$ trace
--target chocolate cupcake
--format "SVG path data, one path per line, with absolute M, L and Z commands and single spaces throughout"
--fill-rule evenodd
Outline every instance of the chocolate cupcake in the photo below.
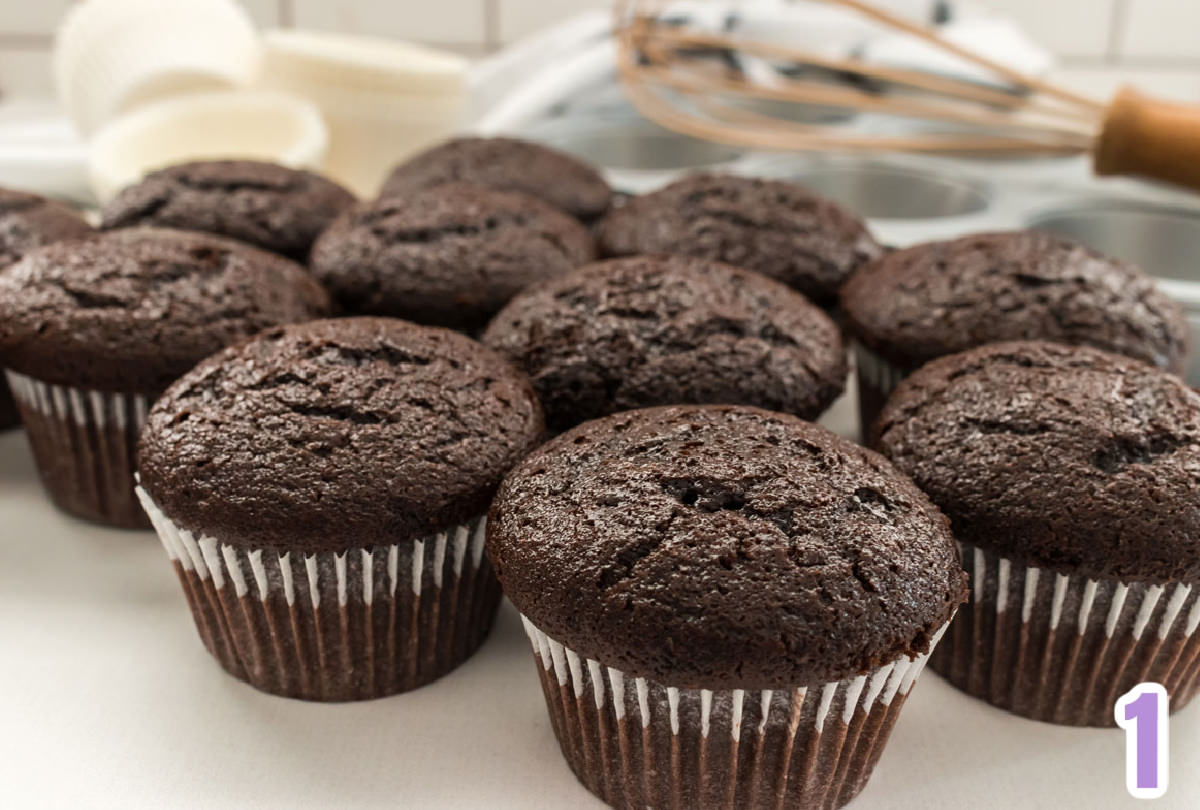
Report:
M 521 613 L 534 650 L 553 727 L 569 765 L 586 787 L 615 808 L 837 808 L 862 790 L 927 655 L 965 595 L 965 577 L 945 519 L 920 491 L 879 456 L 796 417 L 738 406 L 673 406 L 621 413 L 581 425 L 536 450 L 505 479 L 489 514 L 487 549 L 505 592 Z
M 591 221 L 603 215 L 610 205 L 613 193 L 600 173 L 590 166 L 565 153 L 537 143 L 505 137 L 461 137 L 450 140 L 418 154 L 392 170 L 381 191 L 380 197 L 407 197 L 434 186 L 461 182 L 531 195 L 583 221 Z
M 998 343 L 932 361 L 901 382 L 876 423 L 873 442 L 949 516 L 973 582 L 971 602 L 958 615 L 931 664 L 963 691 L 1020 715 L 1070 725 L 1112 726 L 1116 699 L 1143 680 L 1165 685 L 1173 711 L 1186 706 L 1200 685 L 1200 514 L 1195 497 L 1200 458 L 1200 396 L 1175 376 L 1135 360 L 1089 348 L 1039 342 Z
M 281 327 L 209 358 L 172 386 L 151 411 L 139 448 L 140 494 L 175 567 L 205 646 L 229 673 L 266 692 L 310 700 L 338 701 L 374 698 L 418 687 L 459 665 L 481 644 L 491 627 L 500 591 L 484 555 L 484 514 L 501 477 L 541 437 L 541 413 L 527 380 L 495 353 L 457 333 L 390 319 L 352 318 Z
M 147 225 L 208 232 L 232 238 L 304 262 L 313 242 L 329 223 L 356 201 L 351 193 L 334 182 L 314 173 L 266 162 L 246 160 L 216 160 L 178 164 L 154 172 L 122 191 L 102 209 L 102 227 L 106 229 Z
M 270 326 L 326 315 L 332 306 L 327 294 L 300 266 L 273 254 L 212 235 L 137 227 L 38 248 L 0 274 L 0 363 L 7 372 L 43 482 L 58 507 L 82 517 L 115 526 L 144 527 L 149 525 L 133 494 L 133 447 L 150 403 L 174 380 L 207 355 Z
M 477 330 L 518 291 L 532 282 L 557 276 L 594 258 L 591 236 L 579 222 L 535 198 L 471 185 L 441 185 L 403 197 L 392 197 L 360 205 L 334 222 L 313 247 L 311 269 L 350 313 L 390 316 L 469 331 Z
M 27 252 L 43 245 L 67 239 L 80 238 L 90 235 L 94 231 L 78 212 L 65 205 L 37 195 L 0 188 L 0 269 L 16 262 Z M 21 421 L 6 381 L 0 377 L 0 431 L 15 426 Z
M 749 404 L 814 419 L 842 392 L 847 366 L 840 331 L 827 315 L 799 294 L 766 277 L 709 260 L 678 256 L 645 256 L 596 263 L 530 287 L 513 299 L 494 319 L 481 339 L 505 354 L 530 375 L 552 429 L 561 431 L 587 420 L 619 411 L 655 405 L 695 403 Z
M 610 257 L 652 253 L 675 253 L 718 260 L 775 278 L 824 306 L 834 303 L 839 287 L 859 265 L 879 255 L 882 250 L 859 219 L 832 202 L 790 182 L 745 177 L 701 174 L 682 179 L 657 191 L 634 198 L 611 212 L 598 226 L 598 244 L 602 254 Z
M 856 345 L 861 419 L 865 436 L 888 395 L 901 379 L 927 361 L 994 341 L 1035 339 L 1092 346 L 1136 358 L 1173 371 L 1182 370 L 1188 326 L 1180 307 L 1154 288 L 1152 280 L 1131 264 L 1103 256 L 1069 239 L 1032 231 L 972 235 L 949 241 L 924 244 L 888 254 L 857 272 L 842 290 L 841 304 Z

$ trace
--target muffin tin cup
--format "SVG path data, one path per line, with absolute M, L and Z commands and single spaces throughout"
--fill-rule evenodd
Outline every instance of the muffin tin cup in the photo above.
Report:
M 176 527 L 140 487 L 136 490 L 176 571 L 204 645 L 228 673 L 265 692 L 300 699 L 329 702 L 373 699 L 417 688 L 453 670 L 475 652 L 490 632 L 501 593 L 484 552 L 484 517 L 425 538 L 391 545 L 305 555 L 268 548 L 235 546 Z
M 991 195 L 986 185 L 943 168 L 931 170 L 873 160 L 834 158 L 798 168 L 789 175 L 814 193 L 838 203 L 866 219 L 916 222 L 943 219 L 959 219 L 978 215 L 989 208 Z
M 870 429 L 890 395 L 908 374 L 905 370 L 893 364 L 856 342 L 854 343 L 861 437 L 864 443 L 869 440 Z
M 1028 227 L 1077 240 L 1104 254 L 1131 262 L 1153 276 L 1157 287 L 1180 304 L 1188 321 L 1191 350 L 1187 355 L 1183 376 L 1190 386 L 1200 386 L 1200 314 L 1200 212 L 1192 205 L 1182 208 L 1177 202 L 1124 200 L 1114 197 L 1075 197 L 1048 208 L 1043 208 L 1023 222 Z
M 1183 708 L 1195 695 L 1200 677 L 1200 589 L 1188 583 L 1154 584 L 1090 578 L 1026 566 L 971 545 L 961 544 L 964 565 L 972 580 L 971 600 L 960 611 L 931 660 L 931 667 L 962 691 L 1017 714 L 1037 720 L 1075 726 L 1113 726 L 1116 699 L 1140 682 L 1151 681 L 1165 685 L 1172 711 Z
M 615 808 L 759 809 L 830 810 L 848 803 L 865 785 L 883 749 L 903 705 L 928 656 L 900 659 L 868 674 L 818 686 L 771 690 L 715 690 L 675 688 L 630 675 L 579 655 L 548 636 L 522 616 L 537 662 L 551 721 L 565 758 L 580 781 L 593 793 Z M 944 628 L 932 639 L 935 646 Z
M 8 370 L 7 378 L 28 437 L 41 479 L 52 500 L 63 510 L 86 519 L 116 527 L 149 529 L 150 525 L 138 503 L 133 488 L 137 439 L 149 407 L 151 397 L 138 393 L 112 393 L 46 383 Z

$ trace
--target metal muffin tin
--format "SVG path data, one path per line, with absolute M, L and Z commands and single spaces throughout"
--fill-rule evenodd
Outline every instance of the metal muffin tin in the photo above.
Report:
M 1150 268 L 1163 279 L 1164 289 L 1176 290 L 1178 295 L 1200 306 L 1200 210 L 1153 206 L 1110 198 L 1097 200 L 1083 200 L 1066 207 L 1044 210 L 1034 215 L 1028 223 L 1032 227 L 1064 235 L 1088 244 L 1105 253 Z
M 881 161 L 854 159 L 826 159 L 811 162 L 793 172 L 794 179 L 816 192 L 837 202 L 868 220 L 921 221 L 967 217 L 987 210 L 991 203 L 991 193 L 987 184 L 949 172 L 937 172 L 919 167 L 896 165 Z
M 646 193 L 692 171 L 714 171 L 788 178 L 799 182 L 861 214 L 881 242 L 898 247 L 977 232 L 1037 228 L 1064 234 L 1104 252 L 1136 263 L 1160 280 L 1161 288 L 1184 306 L 1191 326 L 1193 352 L 1186 379 L 1200 387 L 1200 197 L 1134 181 L 1094 178 L 1086 158 L 976 159 L 965 157 L 813 155 L 748 152 L 687 138 L 625 113 L 601 116 L 574 115 L 535 127 L 526 135 L 565 148 L 604 169 L 615 188 L 628 193 Z M 875 126 L 862 118 L 847 124 L 847 131 Z
M 643 193 L 659 187 L 684 174 L 701 171 L 737 172 L 744 166 L 747 156 L 742 149 L 680 135 L 646 120 L 622 116 L 598 116 L 584 121 L 575 118 L 540 125 L 524 135 L 562 150 L 604 170 L 613 187 L 624 193 Z
M 1090 245 L 1104 253 L 1133 262 L 1156 276 L 1161 289 L 1181 303 L 1189 321 L 1191 340 L 1185 378 L 1194 386 L 1200 385 L 1200 210 L 1132 203 L 1126 199 L 1080 200 L 1073 205 L 1039 212 L 1028 223 L 1032 227 L 1068 236 Z

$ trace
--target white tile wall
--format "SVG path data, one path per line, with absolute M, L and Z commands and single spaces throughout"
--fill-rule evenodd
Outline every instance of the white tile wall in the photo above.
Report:
M 50 65 L 51 61 L 49 47 L 5 47 L 0 44 L 0 86 L 1 100 L 5 97 L 14 97 L 25 98 L 50 95 L 54 92 Z
M 1125 21 L 1117 37 L 1118 54 L 1123 57 L 1168 60 L 1174 59 L 1200 61 L 1200 0 L 1129 0 Z
M 1031 37 L 1060 55 L 1072 57 L 1100 57 L 1107 54 L 1110 44 L 1110 32 L 1117 0 L 987 0 L 980 4 L 1017 19 Z M 1186 3 L 1190 0 L 1165 0 Z
M 1063 76 L 1101 95 L 1126 79 L 1141 83 L 1148 92 L 1200 101 L 1200 0 L 969 0 L 1012 16 L 1035 37 L 1062 56 Z M 581 10 L 609 5 L 607 0 L 242 0 L 261 26 L 290 25 L 412 39 L 449 47 L 470 55 L 483 54 Z M 47 68 L 55 24 L 73 0 L 0 0 L 0 97 L 44 95 L 52 90 Z
M 289 4 L 278 0 L 240 0 L 260 26 L 267 27 L 277 26 L 281 24 L 283 15 Z
M 293 8 L 293 21 L 296 26 L 393 37 L 440 43 L 463 44 L 482 44 L 488 39 L 485 21 L 485 0 L 479 0 L 340 0 L 291 0 Z
M 554 0 L 550 3 L 545 0 L 498 0 L 499 12 L 498 17 L 499 27 L 498 34 L 501 42 L 511 42 L 542 27 L 564 20 L 581 11 L 599 8 L 611 7 L 612 3 L 601 0 Z
M 1057 70 L 1051 77 L 1055 82 L 1098 100 L 1110 99 L 1115 91 L 1124 85 L 1131 85 L 1166 100 L 1175 100 L 1187 102 L 1200 102 L 1200 69 L 1172 69 L 1114 65 L 1108 66 L 1067 65 Z
M 0 4 L 0 33 L 9 35 L 16 34 L 40 34 L 44 35 L 53 30 L 57 22 L 67 8 L 72 4 L 72 0 L 8 0 Z

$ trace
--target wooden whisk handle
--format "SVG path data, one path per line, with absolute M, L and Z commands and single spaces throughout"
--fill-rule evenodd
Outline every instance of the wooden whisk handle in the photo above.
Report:
M 1166 102 L 1148 98 L 1128 88 L 1117 94 L 1108 108 L 1101 133 L 1094 150 L 1094 168 L 1098 175 L 1129 175 L 1169 182 L 1200 191 L 1200 107 Z

